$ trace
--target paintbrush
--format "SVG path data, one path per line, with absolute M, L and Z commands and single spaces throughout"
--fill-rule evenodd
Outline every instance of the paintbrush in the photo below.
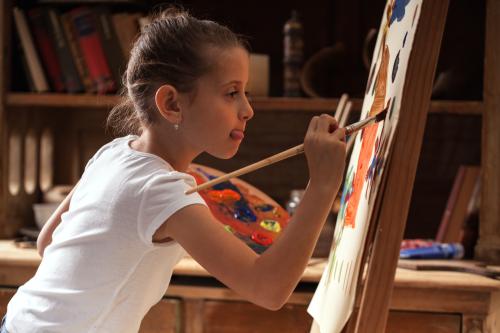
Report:
M 304 152 L 304 144 L 296 146 L 277 154 L 232 172 L 219 177 L 190 189 L 185 192 L 185 194 L 191 194 L 207 188 L 225 181 L 231 178 L 237 177 L 288 158 L 300 154 Z M 352 124 L 345 127 L 345 135 L 348 136 L 370 125 L 384 120 L 387 113 L 387 109 L 385 109 L 378 114 L 367 118 L 361 121 Z

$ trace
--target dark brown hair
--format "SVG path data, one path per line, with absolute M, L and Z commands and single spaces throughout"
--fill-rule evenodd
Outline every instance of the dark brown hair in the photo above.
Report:
M 179 91 L 185 93 L 195 92 L 197 79 L 210 71 L 213 67 L 213 60 L 208 51 L 212 49 L 218 49 L 222 50 L 233 47 L 241 47 L 248 50 L 248 44 L 242 37 L 235 34 L 228 28 L 213 21 L 197 19 L 181 8 L 177 7 L 170 7 L 151 17 L 151 23 L 144 27 L 134 44 L 132 49 L 126 71 L 123 76 L 123 102 L 114 107 L 110 112 L 107 121 L 108 126 L 117 134 L 141 133 L 142 127 L 153 124 L 157 116 L 154 100 L 154 94 L 161 85 L 168 84 L 173 86 Z

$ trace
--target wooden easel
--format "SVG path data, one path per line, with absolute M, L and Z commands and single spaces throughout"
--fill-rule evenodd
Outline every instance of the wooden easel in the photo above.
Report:
M 358 290 L 360 296 L 359 311 L 352 316 L 347 326 L 347 332 L 384 332 L 387 320 L 394 278 L 412 193 L 413 184 L 417 167 L 430 100 L 435 72 L 449 3 L 449 0 L 423 0 L 420 17 L 408 66 L 401 104 L 401 111 L 396 136 L 383 182 L 382 191 L 378 197 L 371 223 L 371 228 L 366 241 L 365 252 L 372 252 L 368 257 L 368 264 L 366 278 Z
M 362 262 L 368 262 L 366 275 L 363 282 L 358 282 L 358 291 L 357 306 L 343 332 L 370 333 L 384 332 L 386 325 L 394 278 L 409 207 L 423 136 L 433 83 L 449 2 L 448 0 L 423 0 L 419 21 L 407 70 L 397 131 L 392 149 L 373 211 L 368 236 L 365 243 L 365 252 Z M 317 331 L 313 324 L 312 332 Z

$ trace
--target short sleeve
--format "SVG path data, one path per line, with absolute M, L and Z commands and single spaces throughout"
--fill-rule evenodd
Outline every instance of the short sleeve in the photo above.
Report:
M 185 191 L 196 185 L 194 178 L 190 175 L 178 172 L 162 172 L 150 178 L 144 187 L 138 214 L 138 230 L 140 238 L 148 245 L 152 245 L 152 238 L 157 229 L 172 215 L 177 211 L 184 207 L 195 204 L 201 204 L 206 206 L 206 203 L 198 193 L 186 195 Z
M 125 141 L 129 141 L 135 138 L 137 138 L 137 136 L 133 135 L 128 135 L 128 136 L 117 138 L 108 143 L 104 145 L 90 158 L 85 166 L 84 171 L 88 169 L 103 153 L 104 151 L 108 149 L 114 145 L 118 144 L 125 140 Z
M 95 154 L 92 158 L 90 158 L 85 166 L 84 171 L 88 169 L 90 165 L 92 165 L 96 158 Z

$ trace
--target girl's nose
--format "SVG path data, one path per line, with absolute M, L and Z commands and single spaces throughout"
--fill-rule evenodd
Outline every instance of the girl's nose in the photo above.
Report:
M 254 111 L 248 100 L 247 100 L 243 106 L 241 111 L 240 114 L 241 119 L 246 121 L 250 120 L 253 116 L 254 115 Z

